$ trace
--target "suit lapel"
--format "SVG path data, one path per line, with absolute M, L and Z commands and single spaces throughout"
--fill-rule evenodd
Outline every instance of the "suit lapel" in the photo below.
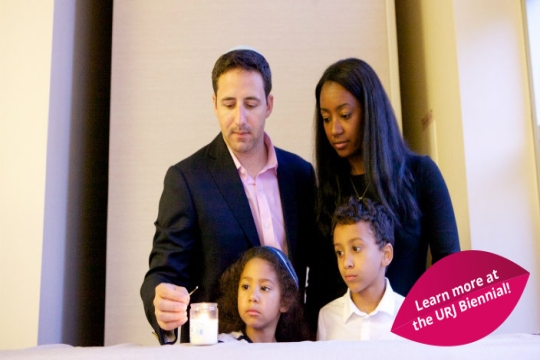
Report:
M 296 253 L 295 248 L 297 244 L 298 235 L 297 234 L 298 227 L 297 208 L 295 185 L 292 175 L 295 172 L 288 169 L 289 164 L 285 161 L 282 158 L 280 150 L 276 148 L 276 154 L 278 161 L 278 169 L 277 174 L 284 221 L 286 240 L 289 251 L 289 257 Z
M 245 192 L 244 188 L 233 160 L 220 133 L 212 142 L 210 145 L 208 154 L 210 158 L 209 164 L 209 168 L 214 181 L 228 206 L 253 246 L 260 246 L 260 243 L 252 214 Z

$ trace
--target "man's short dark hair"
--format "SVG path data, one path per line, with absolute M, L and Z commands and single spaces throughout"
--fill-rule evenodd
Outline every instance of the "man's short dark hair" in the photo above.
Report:
M 220 56 L 216 62 L 212 71 L 212 83 L 214 94 L 217 95 L 218 85 L 218 80 L 220 76 L 229 71 L 235 69 L 241 69 L 247 71 L 254 71 L 259 73 L 263 78 L 265 94 L 267 98 L 271 91 L 272 87 L 271 72 L 269 64 L 261 54 L 255 51 L 246 49 L 242 49 L 240 50 L 232 50 Z
M 360 200 L 355 197 L 350 197 L 348 201 L 337 208 L 334 214 L 332 222 L 332 233 L 338 225 L 351 225 L 362 221 L 369 222 L 371 230 L 375 233 L 376 242 L 380 249 L 389 242 L 394 247 L 394 224 L 386 209 L 380 204 L 367 199 Z

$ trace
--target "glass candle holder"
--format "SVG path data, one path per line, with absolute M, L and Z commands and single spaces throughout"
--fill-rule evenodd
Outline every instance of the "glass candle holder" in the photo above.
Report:
M 190 343 L 194 345 L 209 345 L 217 343 L 218 331 L 218 307 L 217 303 L 192 303 L 190 310 Z

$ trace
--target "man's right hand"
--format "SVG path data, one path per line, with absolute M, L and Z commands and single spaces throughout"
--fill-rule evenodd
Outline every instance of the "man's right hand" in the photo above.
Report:
M 153 303 L 155 308 L 155 314 L 159 327 L 166 331 L 174 330 L 188 321 L 187 308 L 190 301 L 190 297 L 186 288 L 167 283 L 162 283 L 155 287 L 155 295 Z

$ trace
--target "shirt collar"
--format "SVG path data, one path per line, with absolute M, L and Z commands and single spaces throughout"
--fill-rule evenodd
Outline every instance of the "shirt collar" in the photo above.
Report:
M 264 143 L 266 147 L 268 152 L 267 163 L 260 172 L 260 174 L 272 168 L 274 172 L 277 173 L 278 162 L 274 146 L 269 136 L 268 136 L 265 131 L 264 136 Z M 244 171 L 240 171 L 244 169 L 242 165 L 237 158 L 229 146 L 227 144 L 227 147 L 236 167 L 237 170 L 242 173 L 247 173 Z
M 346 323 L 353 314 L 355 314 L 360 317 L 367 318 L 375 315 L 379 312 L 384 312 L 388 314 L 393 316 L 395 312 L 395 305 L 393 289 L 391 287 L 389 280 L 385 277 L 386 286 L 385 291 L 381 300 L 377 306 L 372 312 L 368 314 L 358 309 L 354 303 L 352 299 L 350 289 L 348 289 L 345 295 L 346 299 L 343 309 L 343 322 Z

